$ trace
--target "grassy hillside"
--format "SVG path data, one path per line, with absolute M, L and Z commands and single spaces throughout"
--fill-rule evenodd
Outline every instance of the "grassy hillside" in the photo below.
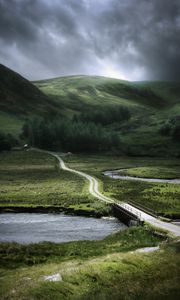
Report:
M 110 132 L 118 133 L 121 140 L 121 149 L 120 153 L 131 155 L 148 155 L 153 156 L 168 155 L 179 156 L 180 128 L 180 82 L 130 82 L 116 79 L 94 76 L 75 76 L 63 77 L 40 81 L 31 83 L 18 74 L 2 65 L 0 65 L 0 123 L 1 131 L 18 136 L 21 131 L 22 126 L 27 119 L 31 119 L 35 116 L 51 120 L 64 117 L 71 120 L 75 116 L 85 122 L 87 115 L 97 111 L 107 114 L 109 109 L 122 107 L 129 110 L 131 116 L 129 119 L 113 120 L 103 125 Z
M 78 115 L 93 109 L 96 110 L 106 108 L 112 106 L 121 106 L 126 107 L 130 110 L 131 114 L 130 120 L 112 125 L 115 130 L 119 132 L 122 142 L 122 147 L 124 152 L 131 155 L 167 155 L 167 154 L 179 156 L 179 143 L 178 139 L 174 139 L 170 133 L 164 135 L 160 132 L 162 127 L 168 122 L 174 122 L 180 115 L 180 82 L 131 82 L 101 77 L 91 76 L 70 76 L 35 82 L 35 85 L 38 87 L 53 100 L 62 105 L 62 112 L 66 117 L 71 118 L 74 114 Z
M 99 106 L 100 105 L 118 105 L 122 104 L 131 107 L 135 107 L 139 108 L 146 107 L 146 109 L 151 108 L 161 109 L 170 107 L 177 103 L 180 104 L 179 100 L 180 94 L 180 82 L 132 82 L 97 76 L 69 76 L 67 77 L 62 77 L 34 82 L 34 84 L 46 94 L 55 99 L 55 100 L 64 104 L 64 108 L 68 108 L 76 111 L 80 111 L 85 107 L 89 105 Z
M 64 108 L 68 108 L 75 111 L 80 111 L 84 108 L 92 105 L 96 106 L 103 105 L 119 105 L 121 104 L 134 107 L 141 107 L 145 105 L 149 105 L 150 107 L 165 106 L 165 100 L 163 99 L 148 88 L 145 87 L 138 84 L 132 84 L 131 82 L 108 78 L 104 77 L 94 76 L 70 76 L 68 77 L 63 77 L 35 82 L 34 82 L 36 86 L 40 88 L 44 93 L 50 96 L 56 100 L 64 104 Z
M 15 134 L 19 133 L 23 124 L 25 119 L 33 115 L 42 116 L 42 117 L 47 116 L 55 115 L 59 109 L 59 107 L 42 92 L 35 86 L 30 82 L 21 76 L 17 73 L 13 71 L 1 64 L 0 65 L 0 125 L 1 129 L 6 133 L 10 133 Z

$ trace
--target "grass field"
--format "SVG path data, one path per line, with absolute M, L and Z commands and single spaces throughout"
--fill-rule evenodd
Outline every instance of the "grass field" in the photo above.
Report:
M 105 213 L 108 209 L 104 203 L 92 197 L 88 192 L 88 182 L 82 178 L 74 174 L 59 169 L 55 158 L 48 155 L 36 152 L 25 151 L 0 154 L 0 181 L 1 185 L 0 206 L 52 206 L 56 207 L 60 206 L 89 211 L 95 211 Z M 156 211 L 159 215 L 178 218 L 180 214 L 180 204 L 179 200 L 180 192 L 180 185 L 175 184 L 140 182 L 115 180 L 102 175 L 103 170 L 107 170 L 123 168 L 129 168 L 129 172 L 133 171 L 138 176 L 143 174 L 155 177 L 167 178 L 167 176 L 173 178 L 178 178 L 180 173 L 180 167 L 179 160 L 175 159 L 170 160 L 166 159 L 133 158 L 113 156 L 87 155 L 72 155 L 64 158 L 68 165 L 74 169 L 83 171 L 92 175 L 99 179 L 100 187 L 105 194 L 117 200 L 125 202 L 134 202 Z
M 43 243 L 25 246 L 14 244 L 1 244 L 0 249 L 1 263 L 0 268 L 1 280 L 0 296 L 2 300 L 9 299 L 62 299 L 96 299 L 100 300 L 109 299 L 110 295 L 115 299 L 173 299 L 178 299 L 179 293 L 179 276 L 180 272 L 179 265 L 179 244 L 174 241 L 170 241 L 166 244 L 162 243 L 160 251 L 148 254 L 133 252 L 137 249 L 145 247 L 157 246 L 165 238 L 156 236 L 151 228 L 147 227 L 138 227 L 129 229 L 123 232 L 112 235 L 101 241 L 90 241 L 74 242 L 63 244 Z M 60 273 L 62 281 L 57 282 L 44 282 L 43 277 Z
M 113 156 L 79 155 L 73 155 L 65 159 L 70 167 L 87 172 L 99 178 L 103 183 L 102 188 L 107 196 L 109 196 L 117 200 L 125 202 L 133 202 L 144 206 L 155 211 L 160 215 L 177 218 L 180 216 L 180 204 L 179 200 L 180 194 L 180 185 L 178 184 L 157 183 L 126 181 L 112 179 L 102 175 L 103 170 L 108 170 L 129 168 L 129 172 L 134 171 L 134 175 L 139 176 L 150 176 L 153 178 L 180 178 L 180 161 L 177 159 L 142 158 L 134 158 Z M 146 174 L 142 175 L 143 171 Z M 135 171 L 138 170 L 137 173 Z
M 160 166 L 144 167 L 130 168 L 126 170 L 121 171 L 121 175 L 122 174 L 126 176 L 138 177 L 145 178 L 167 179 L 175 179 L 180 178 L 180 167 L 177 165 L 176 164 L 172 166 L 172 165 L 169 167 L 167 162 L 167 166 Z
M 8 153 L 0 154 L 0 182 L 1 186 L 0 201 L 0 206 L 25 206 L 29 207 L 42 206 L 46 207 L 51 206 L 58 207 L 58 206 L 89 211 L 103 211 L 109 209 L 101 202 L 97 202 L 95 198 L 91 197 L 88 192 L 88 183 L 82 178 L 69 172 L 64 171 L 59 169 L 56 159 L 49 155 L 40 153 L 33 151 L 16 151 Z

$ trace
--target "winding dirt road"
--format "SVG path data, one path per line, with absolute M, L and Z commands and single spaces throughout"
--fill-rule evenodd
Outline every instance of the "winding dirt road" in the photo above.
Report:
M 89 182 L 89 190 L 90 194 L 98 199 L 107 203 L 115 203 L 126 210 L 131 212 L 139 218 L 147 222 L 156 227 L 166 230 L 175 236 L 180 236 L 180 226 L 167 222 L 162 221 L 157 218 L 150 215 L 142 211 L 127 203 L 119 203 L 112 199 L 103 195 L 99 190 L 99 184 L 97 179 L 96 179 L 92 176 L 83 172 L 74 170 L 75 169 L 68 168 L 65 164 L 62 158 L 57 154 L 53 152 L 34 149 L 35 150 L 43 152 L 48 153 L 53 156 L 59 161 L 60 167 L 64 170 L 68 171 L 83 177 L 87 179 Z
M 89 190 L 90 194 L 102 201 L 106 202 L 107 203 L 114 203 L 114 200 L 105 196 L 99 192 L 98 187 L 98 180 L 93 177 L 83 172 L 79 171 L 77 171 L 73 169 L 67 167 L 62 159 L 59 155 L 52 153 L 54 152 L 48 152 L 52 155 L 57 158 L 60 164 L 60 167 L 64 170 L 77 174 L 85 178 L 89 181 Z

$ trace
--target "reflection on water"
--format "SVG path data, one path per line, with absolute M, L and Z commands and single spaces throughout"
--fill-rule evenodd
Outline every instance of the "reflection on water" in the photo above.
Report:
M 72 216 L 61 214 L 51 214 L 29 213 L 8 213 L 4 214 L 0 214 L 0 242 L 12 242 L 12 241 L 25 244 L 36 243 L 41 241 L 64 242 L 80 240 L 97 240 L 102 239 L 108 235 L 114 232 L 125 229 L 126 227 L 124 224 L 113 218 L 107 219 L 102 219 L 90 218 L 79 216 Z

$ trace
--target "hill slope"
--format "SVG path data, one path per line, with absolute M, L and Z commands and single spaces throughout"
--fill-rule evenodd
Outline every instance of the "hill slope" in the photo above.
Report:
M 42 90 L 46 94 L 57 101 L 59 101 L 64 104 L 64 107 L 70 109 L 79 111 L 83 109 L 83 107 L 90 105 L 90 106 L 105 105 L 117 105 L 121 104 L 131 106 L 148 106 L 157 108 L 166 106 L 166 100 L 155 92 L 150 88 L 143 83 L 142 84 L 125 81 L 103 77 L 95 76 L 70 76 L 68 77 L 62 77 L 53 79 L 45 80 L 34 82 L 36 86 Z
M 41 91 L 34 85 L 29 81 L 17 73 L 13 71 L 1 64 L 0 65 L 0 125 L 3 130 L 7 132 L 15 133 L 20 130 L 25 118 L 35 115 L 44 117 L 46 115 L 55 114 L 59 107 L 52 101 Z
M 119 131 L 125 152 L 134 155 L 165 155 L 168 153 L 172 155 L 179 155 L 179 142 L 170 135 L 162 135 L 160 132 L 162 127 L 168 122 L 176 120 L 180 114 L 180 82 L 131 82 L 102 77 L 90 76 L 70 76 L 34 82 L 37 87 L 38 87 L 53 100 L 62 105 L 62 110 L 65 116 L 70 118 L 74 114 L 87 113 L 93 109 L 97 110 L 113 106 L 117 107 L 122 106 L 128 108 L 131 113 L 131 119 L 120 124 L 112 124 L 115 130 Z
M 127 154 L 138 155 L 179 155 L 179 143 L 177 139 L 172 138 L 172 129 L 167 126 L 173 127 L 180 115 L 180 82 L 131 82 L 115 79 L 96 76 L 75 76 L 63 77 L 39 81 L 31 83 L 18 74 L 2 65 L 0 65 L 0 123 L 1 131 L 8 133 L 12 133 L 17 136 L 20 132 L 23 124 L 26 120 L 36 116 L 52 120 L 63 116 L 71 120 L 76 114 L 76 117 L 83 116 L 84 119 L 94 111 L 103 111 L 107 112 L 109 109 L 123 107 L 129 110 L 131 118 L 118 121 L 117 118 L 110 123 L 103 125 L 108 129 L 109 127 L 119 134 L 122 142 L 122 151 Z

